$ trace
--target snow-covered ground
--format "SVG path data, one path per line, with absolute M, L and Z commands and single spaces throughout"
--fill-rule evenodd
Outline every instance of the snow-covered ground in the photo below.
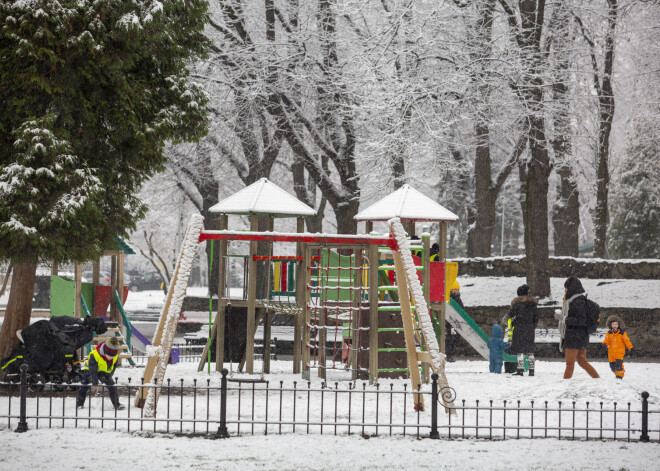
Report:
M 28 433 L 17 434 L 0 424 L 0 470 L 33 468 L 37 462 L 51 470 L 68 469 L 85 469 L 112 464 L 113 469 L 286 469 L 390 469 L 395 466 L 411 469 L 510 470 L 621 470 L 646 470 L 659 469 L 660 446 L 657 442 L 657 432 L 651 437 L 657 443 L 635 443 L 604 441 L 573 441 L 550 439 L 491 441 L 478 439 L 418 440 L 413 435 L 388 437 L 386 427 L 381 427 L 382 436 L 366 439 L 361 436 L 359 427 L 354 428 L 354 435 L 347 436 L 345 428 L 336 437 L 327 429 L 321 437 L 313 429 L 311 435 L 304 434 L 304 426 L 299 426 L 297 434 L 276 435 L 277 426 L 272 426 L 267 437 L 260 430 L 251 436 L 249 424 L 241 427 L 241 436 L 236 436 L 236 424 L 230 424 L 231 438 L 222 441 L 144 432 L 113 432 L 111 421 L 106 421 L 104 432 L 92 420 L 92 429 L 61 429 L 56 419 L 52 429 L 36 429 L 32 422 Z M 471 407 L 478 398 L 483 406 L 490 398 L 497 404 L 506 399 L 511 405 L 520 399 L 523 406 L 535 399 L 538 408 L 545 399 L 551 407 L 561 400 L 567 408 L 574 399 L 579 407 L 590 401 L 594 409 L 601 400 L 606 408 L 616 401 L 622 410 L 630 400 L 633 410 L 639 408 L 641 390 L 650 392 L 651 411 L 660 408 L 660 363 L 627 363 L 625 380 L 617 381 L 603 360 L 593 363 L 603 378 L 593 380 L 577 367 L 573 380 L 562 380 L 563 363 L 540 361 L 537 365 L 537 376 L 532 378 L 489 374 L 487 361 L 458 361 L 447 365 L 447 376 L 450 384 L 456 391 L 458 404 L 464 399 Z M 295 380 L 302 389 L 298 404 L 299 420 L 304 416 L 306 383 L 291 373 L 290 362 L 273 361 L 271 374 L 265 376 L 276 389 L 282 380 L 286 389 Z M 166 376 L 178 385 L 181 377 L 188 386 L 195 379 L 203 385 L 209 377 L 206 372 L 198 373 L 194 364 L 180 364 L 168 367 Z M 124 383 L 131 377 L 134 385 L 143 372 L 137 368 L 123 368 L 118 371 L 119 382 Z M 242 420 L 249 420 L 251 399 L 248 385 L 242 396 Z M 339 388 L 348 388 L 348 374 L 329 371 L 330 382 L 339 381 Z M 237 393 L 232 391 L 228 400 L 230 420 L 235 417 Z M 270 420 L 277 420 L 277 394 L 271 393 Z M 198 415 L 205 416 L 205 399 L 201 392 L 195 405 Z M 380 388 L 388 389 L 391 382 L 400 391 L 405 380 L 383 380 Z M 184 415 L 192 414 L 193 398 L 189 395 L 184 397 Z M 101 399 L 93 398 L 91 413 L 97 417 L 101 411 Z M 332 390 L 326 392 L 326 417 L 331 416 Z M 179 417 L 179 397 L 171 403 L 171 417 Z M 102 456 L 84 443 L 104 443 Z M 257 418 L 264 416 L 262 398 L 257 397 Z M 159 418 L 165 415 L 166 402 L 163 395 L 159 404 Z M 359 418 L 361 398 L 357 393 L 353 411 Z M 211 386 L 219 385 L 220 373 L 211 372 Z M 285 399 L 284 417 L 290 419 L 292 410 Z M 312 414 L 318 414 L 319 406 L 312 395 Z M 106 416 L 113 417 L 107 398 L 104 403 Z M 71 415 L 73 398 L 67 398 L 67 415 Z M 656 414 L 649 425 L 656 431 L 659 425 Z M 211 393 L 211 405 L 218 403 L 217 390 Z M 320 386 L 320 380 L 312 374 L 312 388 Z M 6 398 L 0 398 L 0 410 L 6 410 Z M 446 414 L 440 413 L 440 426 L 447 423 Z M 373 413 L 373 401 L 367 400 L 368 414 Z M 33 397 L 28 406 L 28 414 L 34 414 Z M 56 417 L 61 400 L 56 400 L 53 412 Z M 427 423 L 430 415 L 424 412 L 421 422 Z M 44 415 L 48 408 L 45 398 L 41 410 Z M 415 414 L 410 407 L 409 420 L 414 420 Z M 216 422 L 209 425 L 212 432 L 218 427 Z M 389 405 L 381 403 L 385 416 Z M 82 410 L 79 417 L 86 417 L 89 411 Z M 86 427 L 88 422 L 82 419 L 79 426 Z M 566 425 L 570 419 L 570 413 L 565 413 Z M 210 417 L 218 417 L 215 408 Z M 47 427 L 45 418 L 39 427 Z M 619 418 L 625 425 L 625 415 Z M 363 388 L 358 382 L 357 392 Z
M 147 434 L 54 429 L 50 430 L 32 430 L 23 434 L 6 431 L 0 431 L 0 470 L 45 469 L 52 471 L 76 469 L 151 470 L 179 469 L 210 470 L 372 470 L 417 469 L 482 471 L 491 470 L 587 470 L 591 471 L 616 470 L 644 471 L 657 470 L 660 445 L 652 443 L 589 442 L 548 440 L 487 441 L 463 440 L 439 441 L 384 437 L 365 439 L 360 437 L 308 436 L 252 436 L 219 440 L 165 436 L 151 437 Z
M 660 308 L 660 280 L 594 279 L 580 279 L 589 298 L 594 300 L 602 307 L 609 307 Z M 475 277 L 459 276 L 458 280 L 461 286 L 461 298 L 466 306 L 507 306 L 516 295 L 517 287 L 527 282 L 524 277 Z M 565 278 L 551 278 L 551 299 L 560 305 L 563 298 Z

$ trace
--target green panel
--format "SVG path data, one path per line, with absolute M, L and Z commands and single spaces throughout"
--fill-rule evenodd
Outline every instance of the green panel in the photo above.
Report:
M 82 283 L 81 288 L 81 294 L 87 305 L 88 309 L 93 309 L 94 305 L 94 299 L 93 295 L 94 291 L 93 284 L 91 283 Z M 94 315 L 91 311 L 89 315 Z
M 50 294 L 51 292 L 50 306 L 51 316 L 74 316 L 75 314 L 74 310 L 75 284 L 74 280 L 67 278 L 53 275 L 51 278 L 51 285 Z

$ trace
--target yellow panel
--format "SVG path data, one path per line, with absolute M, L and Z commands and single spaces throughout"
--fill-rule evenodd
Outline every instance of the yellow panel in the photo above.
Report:
M 446 294 L 445 299 L 448 301 L 450 298 L 450 289 L 454 282 L 457 278 L 458 274 L 458 262 L 446 262 Z

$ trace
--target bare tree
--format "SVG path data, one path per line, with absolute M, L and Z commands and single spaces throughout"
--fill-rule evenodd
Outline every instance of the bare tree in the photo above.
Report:
M 598 134 L 596 150 L 596 202 L 594 220 L 595 231 L 594 250 L 594 257 L 606 258 L 607 252 L 608 199 L 610 179 L 609 161 L 610 157 L 610 138 L 615 109 L 615 101 L 612 83 L 614 63 L 615 41 L 615 36 L 619 14 L 619 7 L 618 0 L 606 0 L 607 7 L 606 12 L 607 17 L 604 44 L 602 48 L 602 66 L 599 66 L 597 47 L 593 34 L 587 29 L 583 20 L 579 15 L 574 15 L 583 37 L 588 44 L 592 69 L 592 86 L 598 98 Z
M 559 2 L 553 11 L 550 28 L 552 36 L 547 43 L 550 49 L 551 73 L 553 74 L 551 114 L 554 131 L 552 146 L 557 176 L 556 197 L 552 212 L 554 255 L 578 257 L 579 241 L 580 205 L 577 181 L 573 170 L 574 160 L 572 153 L 572 129 L 571 120 L 574 115 L 570 88 L 571 59 L 570 52 L 575 43 L 574 23 L 567 2 Z

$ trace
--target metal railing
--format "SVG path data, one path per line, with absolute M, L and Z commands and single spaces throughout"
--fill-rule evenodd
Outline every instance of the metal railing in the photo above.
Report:
M 439 390 L 435 374 L 430 388 L 420 386 L 415 390 L 394 384 L 369 386 L 365 383 L 322 383 L 320 387 L 308 382 L 287 386 L 281 381 L 274 383 L 256 378 L 251 379 L 230 377 L 224 369 L 219 383 L 217 377 L 185 384 L 183 380 L 145 386 L 158 388 L 160 395 L 159 408 L 155 417 L 146 417 L 143 409 L 133 407 L 133 398 L 142 384 L 130 380 L 117 386 L 120 400 L 126 410 L 115 410 L 104 392 L 98 397 L 88 397 L 84 408 L 76 409 L 76 385 L 29 385 L 27 373 L 22 373 L 21 384 L 0 383 L 0 404 L 6 404 L 6 412 L 0 415 L 0 428 L 16 428 L 17 433 L 32 428 L 89 428 L 212 436 L 219 438 L 249 434 L 359 434 L 363 436 L 410 435 L 417 437 L 498 439 L 549 438 L 591 440 L 660 441 L 660 410 L 649 410 L 648 393 L 642 393 L 640 402 L 606 405 L 601 402 L 593 403 L 534 401 L 524 404 L 520 401 L 459 401 L 449 410 L 442 405 L 442 394 L 451 396 L 453 391 Z M 413 410 L 413 394 L 422 394 L 427 404 L 426 411 Z

